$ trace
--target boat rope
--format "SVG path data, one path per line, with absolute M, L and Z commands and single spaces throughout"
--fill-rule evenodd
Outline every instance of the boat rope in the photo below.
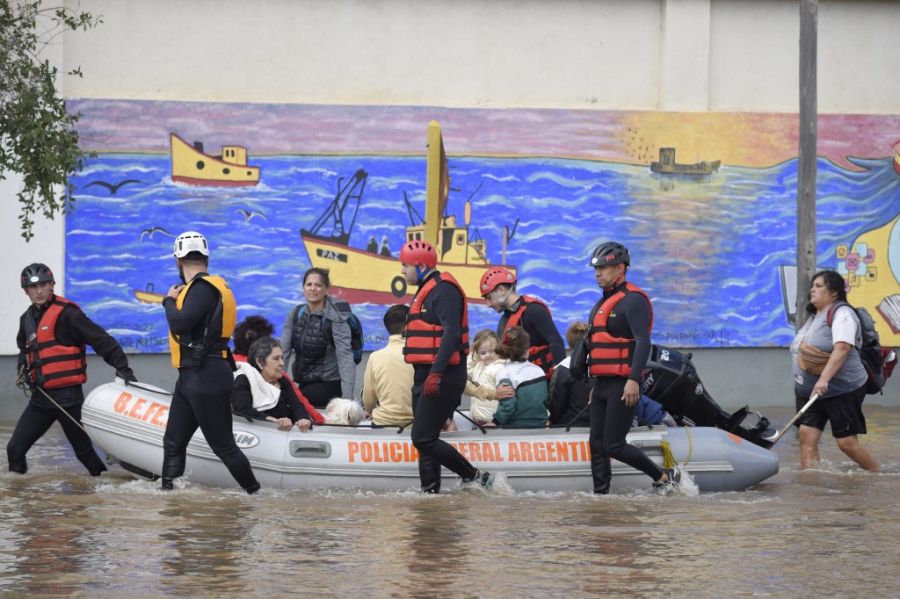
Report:
M 691 460 L 692 456 L 692 452 L 693 446 L 692 438 L 691 427 L 684 427 L 685 433 L 686 433 L 688 449 L 687 456 L 682 464 L 686 467 Z
M 672 450 L 668 440 L 661 440 L 660 447 L 663 458 L 663 468 L 675 468 L 679 463 Z M 692 459 L 693 442 L 690 427 L 682 427 L 686 435 L 688 448 L 687 455 L 682 464 L 682 467 L 686 467 Z
M 666 469 L 672 469 L 676 467 L 678 463 L 674 456 L 669 443 L 666 439 L 660 442 L 660 448 L 662 453 L 663 459 L 663 467 Z

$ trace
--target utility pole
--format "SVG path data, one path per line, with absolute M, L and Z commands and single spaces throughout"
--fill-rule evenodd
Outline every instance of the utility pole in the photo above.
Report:
M 795 326 L 798 330 L 805 320 L 809 288 L 816 269 L 816 196 L 817 154 L 817 24 L 818 0 L 800 0 L 799 71 L 799 143 L 797 209 L 797 293 Z

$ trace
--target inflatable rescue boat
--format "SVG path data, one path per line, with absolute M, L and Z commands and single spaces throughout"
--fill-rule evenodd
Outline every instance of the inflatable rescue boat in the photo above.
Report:
M 298 430 L 279 431 L 274 423 L 234 417 L 233 433 L 263 487 L 286 489 L 324 489 L 406 490 L 419 488 L 417 452 L 410 440 L 409 429 L 319 425 L 305 433 Z M 475 465 L 503 475 L 511 488 L 517 491 L 592 491 L 588 430 L 583 428 L 552 428 L 548 429 L 489 429 L 444 433 L 441 437 L 455 447 Z M 96 388 L 87 396 L 82 413 L 83 423 L 96 445 L 131 471 L 159 476 L 163 458 L 162 442 L 172 395 L 164 390 L 141 383 L 127 383 L 119 379 Z M 662 465 L 662 441 L 667 441 L 677 462 L 688 471 L 702 492 L 742 491 L 778 473 L 779 463 L 776 454 L 727 431 L 711 427 L 668 428 L 657 426 L 632 429 L 627 441 L 642 448 L 653 459 Z M 237 485 L 198 430 L 188 446 L 185 478 L 192 482 L 215 487 L 233 487 Z M 651 482 L 645 474 L 613 460 L 613 493 L 650 488 Z M 447 488 L 455 487 L 457 478 L 448 472 Z

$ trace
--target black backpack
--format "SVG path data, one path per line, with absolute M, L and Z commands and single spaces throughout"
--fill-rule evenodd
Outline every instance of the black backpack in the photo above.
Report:
M 846 302 L 839 301 L 831 306 L 827 314 L 827 324 L 831 328 L 836 310 L 840 307 L 846 305 L 854 310 L 859 320 L 862 344 L 858 351 L 863 365 L 867 373 L 866 394 L 872 394 L 880 393 L 897 362 L 896 354 L 891 348 L 881 348 L 879 337 L 874 321 L 869 313 L 865 308 L 855 307 Z

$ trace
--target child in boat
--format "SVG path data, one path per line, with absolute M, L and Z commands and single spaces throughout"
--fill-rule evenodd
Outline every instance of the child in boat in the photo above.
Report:
M 547 426 L 549 413 L 546 407 L 548 400 L 548 388 L 545 373 L 540 367 L 528 361 L 528 353 L 530 345 L 530 335 L 521 327 L 515 326 L 507 331 L 501 344 L 496 351 L 498 356 L 509 360 L 498 375 L 498 385 L 509 385 L 515 392 L 514 398 L 501 402 L 493 417 L 493 424 L 511 428 L 542 428 Z
M 481 425 L 491 423 L 502 399 L 507 399 L 514 396 L 514 391 L 508 385 L 498 389 L 497 384 L 497 375 L 506 364 L 508 360 L 499 360 L 496 353 L 496 349 L 500 344 L 500 339 L 492 330 L 484 329 L 476 334 L 472 343 L 472 350 L 469 355 L 467 370 L 468 381 L 464 392 L 471 397 L 470 410 L 470 418 Z

